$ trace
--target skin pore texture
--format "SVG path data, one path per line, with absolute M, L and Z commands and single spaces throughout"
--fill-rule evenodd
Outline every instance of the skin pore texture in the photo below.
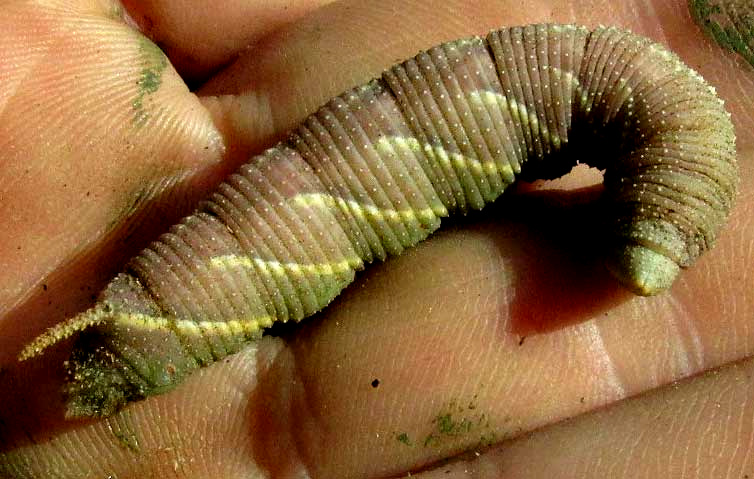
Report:
M 685 376 L 748 356 L 751 342 L 745 320 L 751 311 L 745 291 L 751 279 L 740 263 L 750 259 L 746 229 L 750 205 L 748 157 L 747 98 L 731 101 L 748 77 L 734 69 L 737 64 L 705 43 L 698 57 L 688 39 L 700 32 L 678 18 L 679 7 L 654 7 L 651 15 L 680 22 L 667 24 L 641 15 L 648 9 L 627 4 L 616 8 L 617 23 L 668 45 L 716 86 L 734 116 L 744 183 L 730 227 L 713 252 L 687 274 L 665 299 L 635 300 L 607 281 L 597 259 L 573 252 L 575 246 L 589 250 L 589 217 L 577 197 L 533 227 L 529 215 L 550 210 L 537 207 L 537 198 L 559 205 L 546 194 L 525 194 L 513 218 L 501 207 L 366 275 L 332 310 L 291 336 L 268 338 L 239 356 L 203 370 L 175 392 L 138 405 L 111 420 L 63 424 L 54 375 L 67 351 L 54 352 L 39 365 L 14 366 L 11 360 L 38 331 L 85 307 L 89 297 L 117 269 L 101 272 L 95 285 L 86 264 L 97 264 L 94 245 L 84 211 L 61 243 L 54 243 L 59 258 L 76 258 L 80 276 L 39 275 L 38 302 L 7 290 L 8 326 L 30 315 L 23 328 L 6 329 L 2 380 L 18 393 L 3 398 L 2 441 L 12 477 L 69 477 L 92 476 L 245 477 L 254 472 L 283 477 L 302 471 L 316 477 L 387 476 L 424 467 L 465 450 L 481 450 L 486 446 Z M 582 12 L 543 5 L 519 19 L 510 5 L 451 5 L 439 11 L 409 4 L 410 18 L 424 25 L 443 24 L 443 28 L 422 28 L 422 43 L 365 26 L 392 24 L 390 5 L 378 11 L 355 4 L 332 6 L 264 41 L 255 54 L 213 79 L 203 92 L 231 95 L 235 84 L 248 85 L 237 103 L 223 96 L 203 99 L 220 131 L 188 144 L 165 169 L 128 170 L 127 178 L 173 178 L 137 196 L 120 191 L 122 208 L 113 192 L 113 211 L 140 211 L 172 195 L 189 205 L 185 191 L 208 190 L 228 165 L 220 166 L 207 139 L 222 138 L 231 164 L 235 152 L 271 145 L 272 130 L 282 135 L 329 97 L 424 47 L 504 25 L 577 21 L 595 26 L 608 20 L 588 16 L 598 5 Z M 652 433 L 658 444 L 679 448 L 667 465 L 670 472 L 699 463 L 710 451 L 692 442 L 693 430 L 671 429 L 673 441 Z M 727 463 L 719 476 L 742 477 L 746 470 L 746 416 L 703 414 L 703 418 L 740 425 L 725 437 L 740 462 Z M 179 110 L 203 117 L 167 67 L 160 89 L 150 95 L 152 103 L 186 97 L 189 105 Z M 468 456 L 459 471 L 516 471 L 511 462 L 528 456 L 520 452 L 497 461 L 475 462 Z M 323 69 L 345 83 L 295 89 L 296 81 Z M 705 394 L 688 385 L 672 391 L 700 401 L 716 400 L 721 407 L 740 396 Z M 624 437 L 622 462 L 611 462 L 618 470 L 637 471 L 629 453 L 637 433 Z M 263 112 L 277 104 L 275 117 L 236 123 L 240 110 Z M 726 377 L 723 388 L 747 387 L 743 373 L 710 377 L 700 387 Z M 543 456 L 556 460 L 564 442 L 554 433 L 550 443 L 539 442 Z M 323 34 L 323 26 L 335 22 L 345 32 L 361 32 L 349 41 Z M 366 34 L 386 45 L 382 54 L 361 53 Z M 465 25 L 454 8 L 488 12 Z M 65 288 L 76 291 L 68 302 L 44 306 Z M 185 124 L 186 138 L 202 138 L 199 120 Z M 109 218 L 92 222 L 107 245 Z M 239 134 L 254 121 L 269 125 L 253 135 Z M 61 195 L 73 184 L 47 177 Z M 124 100 L 124 117 L 133 118 L 133 96 Z M 537 306 L 543 295 L 553 300 L 552 310 Z M 302 56 L 301 47 L 314 44 L 318 54 Z M 111 169 L 100 181 L 122 182 Z M 522 451 L 536 441 L 499 450 Z M 411 25 L 395 25 L 396 31 L 412 31 Z M 620 412 L 601 418 L 620 422 Z M 133 79 L 144 69 L 135 60 Z M 113 238 L 132 233 L 114 228 Z M 251 80 L 242 78 L 243 69 L 253 72 Z M 180 132 L 183 123 L 166 121 Z M 580 425 L 570 431 L 578 442 Z M 22 275 L 8 285 L 24 284 Z M 424 286 L 419 290 L 409 288 L 414 281 Z M 30 305 L 22 317 L 18 305 Z M 706 291 L 726 291 L 700 298 Z M 712 461 L 707 471 L 720 472 Z M 20 236 L 9 236 L 15 248 Z M 718 71 L 731 68 L 724 79 Z

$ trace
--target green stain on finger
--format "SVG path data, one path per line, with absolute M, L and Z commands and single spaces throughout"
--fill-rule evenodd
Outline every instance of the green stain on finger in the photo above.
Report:
M 408 446 L 414 445 L 413 444 L 409 436 L 406 432 L 403 432 L 396 435 L 396 439 L 400 442 Z
M 476 404 L 476 395 L 467 403 L 453 400 L 443 405 L 429 423 L 429 432 L 412 437 L 408 432 L 397 432 L 392 435 L 398 443 L 410 447 L 429 448 L 438 450 L 461 445 L 468 451 L 476 451 L 487 448 L 499 441 L 502 436 L 495 430 L 489 415 L 479 410 Z
M 141 126 L 149 119 L 150 115 L 146 107 L 146 103 L 150 96 L 159 90 L 162 83 L 162 76 L 168 64 L 167 59 L 159 47 L 145 37 L 140 37 L 139 42 L 139 56 L 141 68 L 138 78 L 136 82 L 137 90 L 136 96 L 132 102 L 132 107 L 134 111 L 133 121 L 135 125 Z

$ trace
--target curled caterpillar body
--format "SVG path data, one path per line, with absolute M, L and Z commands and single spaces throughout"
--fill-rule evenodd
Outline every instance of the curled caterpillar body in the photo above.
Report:
M 736 192 L 737 180 L 733 125 L 714 89 L 670 52 L 646 39 L 615 28 L 588 29 L 571 25 L 535 25 L 492 31 L 486 38 L 475 37 L 441 44 L 385 71 L 381 77 L 334 98 L 306 120 L 286 140 L 248 161 L 196 210 L 134 258 L 101 294 L 98 303 L 90 310 L 48 331 L 24 349 L 24 359 L 69 335 L 84 329 L 68 364 L 70 379 L 66 387 L 68 416 L 110 415 L 128 402 L 169 390 L 194 370 L 236 352 L 276 321 L 300 320 L 322 309 L 351 281 L 364 264 L 410 248 L 439 227 L 442 216 L 484 207 L 518 178 L 554 178 L 566 173 L 578 158 L 605 171 L 605 195 L 610 206 L 608 267 L 621 283 L 639 295 L 655 294 L 669 287 L 678 273 L 711 247 L 728 214 Z

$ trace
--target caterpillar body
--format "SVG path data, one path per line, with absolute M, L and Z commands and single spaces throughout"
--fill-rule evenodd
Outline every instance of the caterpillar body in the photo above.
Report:
M 494 31 L 485 36 L 443 43 L 385 71 L 381 77 L 334 98 L 305 120 L 286 140 L 255 157 L 233 174 L 195 211 L 133 258 L 105 289 L 91 309 L 49 330 L 26 347 L 20 358 L 30 358 L 61 339 L 83 330 L 68 363 L 67 412 L 69 416 L 107 416 L 131 401 L 170 390 L 194 370 L 238 351 L 276 321 L 298 321 L 326 307 L 365 264 L 398 254 L 438 229 L 442 216 L 480 208 L 496 199 L 517 178 L 554 178 L 567 172 L 579 158 L 605 171 L 605 196 L 610 207 L 608 268 L 621 283 L 639 295 L 655 294 L 669 287 L 680 269 L 688 266 L 713 243 L 732 205 L 738 183 L 734 131 L 730 118 L 713 88 L 669 51 L 647 39 L 616 28 L 589 29 L 573 25 L 532 25 Z

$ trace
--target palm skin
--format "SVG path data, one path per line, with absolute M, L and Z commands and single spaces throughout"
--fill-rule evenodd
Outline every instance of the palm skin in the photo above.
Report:
M 0 250 L 0 366 L 0 477 L 269 477 L 385 477 L 422 469 L 425 475 L 501 477 L 579 477 L 739 477 L 751 472 L 752 406 L 748 398 L 754 350 L 752 276 L 752 170 L 751 67 L 707 42 L 691 21 L 684 1 L 656 2 L 651 9 L 601 3 L 538 1 L 521 11 L 518 2 L 369 3 L 343 2 L 320 8 L 302 3 L 284 8 L 227 5 L 228 10 L 171 2 L 126 8 L 132 21 L 159 43 L 172 64 L 165 63 L 112 5 L 82 3 L 62 9 L 19 3 L 3 5 L 0 62 L 0 130 L 0 216 L 5 220 Z M 480 215 L 461 220 L 411 252 L 370 269 L 324 313 L 202 371 L 174 392 L 138 403 L 117 417 L 98 421 L 64 422 L 58 390 L 69 343 L 32 362 L 14 361 L 23 344 L 50 325 L 82 309 L 127 258 L 182 215 L 247 156 L 269 145 L 330 97 L 372 77 L 391 64 L 439 42 L 504 26 L 542 22 L 615 24 L 665 43 L 718 89 L 736 123 L 742 180 L 737 206 L 717 246 L 682 277 L 669 293 L 653 298 L 635 298 L 611 281 L 594 254 L 590 189 L 554 194 L 523 187 Z M 589 184 L 594 176 L 582 171 L 549 188 Z M 721 368 L 667 388 L 670 382 L 715 368 Z M 160 83 L 144 89 L 150 72 L 159 73 Z M 192 94 L 183 81 L 202 86 Z

